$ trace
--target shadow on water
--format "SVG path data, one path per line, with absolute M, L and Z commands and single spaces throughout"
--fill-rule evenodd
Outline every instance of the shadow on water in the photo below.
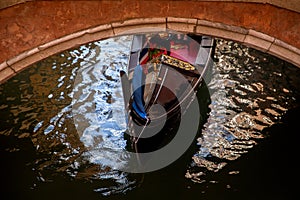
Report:
M 297 144 L 299 140 L 297 122 L 300 105 L 299 99 L 300 73 L 299 69 L 281 60 L 230 41 L 218 39 L 212 79 L 198 94 L 209 94 L 211 101 L 205 103 L 205 108 L 201 109 L 204 113 L 195 142 L 176 162 L 158 171 L 142 174 L 133 174 L 117 171 L 107 166 L 112 162 L 122 165 L 124 157 L 111 154 L 105 155 L 100 150 L 105 147 L 117 151 L 127 148 L 123 133 L 126 129 L 124 118 L 123 105 L 118 72 L 126 67 L 130 41 L 130 37 L 122 37 L 84 45 L 79 48 L 63 52 L 39 62 L 19 74 L 0 86 L 0 159 L 1 199 L 155 199 L 286 199 L 297 195 L 294 182 L 299 174 L 296 163 L 298 156 Z M 84 111 L 88 120 L 81 124 L 82 133 L 74 120 L 77 111 Z M 73 95 L 79 95 L 78 101 L 74 102 Z M 79 71 L 85 76 L 77 77 Z M 79 115 L 75 120 L 81 120 Z

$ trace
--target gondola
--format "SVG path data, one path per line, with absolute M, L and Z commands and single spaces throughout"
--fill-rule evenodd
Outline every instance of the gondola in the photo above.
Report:
M 120 74 L 124 99 L 125 110 L 128 128 L 127 131 L 130 136 L 128 140 L 133 151 L 138 152 L 147 152 L 156 150 L 166 144 L 174 137 L 172 132 L 176 132 L 176 125 L 180 123 L 181 116 L 184 115 L 190 104 L 196 97 L 197 89 L 203 85 L 213 64 L 212 59 L 215 46 L 215 42 L 213 38 L 208 36 L 190 35 L 162 32 L 164 33 L 138 34 L 133 36 L 128 64 L 127 71 L 120 71 Z

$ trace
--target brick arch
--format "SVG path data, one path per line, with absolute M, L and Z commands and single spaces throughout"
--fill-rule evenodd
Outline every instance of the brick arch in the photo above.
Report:
M 189 33 L 204 34 L 236 41 L 284 59 L 299 67 L 300 67 L 300 23 L 300 13 L 289 9 L 284 9 L 269 4 L 255 3 L 250 3 L 195 1 L 135 1 L 126 0 L 120 1 L 70 1 L 34 1 L 16 5 L 0 11 L 0 23 L 4 25 L 5 29 L 0 30 L 0 37 L 2 41 L 0 45 L 1 52 L 0 57 L 0 82 L 3 82 L 28 66 L 51 55 L 89 42 L 122 35 L 134 31 L 146 31 L 154 28 L 167 29 Z M 76 13 L 82 14 L 76 19 Z

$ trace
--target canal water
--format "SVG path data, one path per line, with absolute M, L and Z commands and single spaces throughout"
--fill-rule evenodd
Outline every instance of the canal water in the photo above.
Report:
M 206 84 L 211 98 L 206 117 L 203 121 L 196 139 L 189 149 L 175 162 L 160 170 L 142 174 L 135 174 L 119 171 L 108 166 L 124 164 L 127 160 L 118 153 L 127 147 L 124 135 L 126 124 L 123 108 L 123 98 L 120 85 L 119 71 L 126 69 L 131 36 L 125 36 L 94 42 L 52 56 L 35 64 L 23 71 L 0 86 L 0 159 L 1 199 L 90 199 L 258 199 L 287 199 L 297 196 L 297 186 L 299 171 L 297 164 L 299 156 L 299 133 L 297 121 L 300 108 L 300 69 L 282 60 L 231 41 L 217 39 L 212 77 Z M 102 148 L 114 150 L 108 155 L 103 155 Z

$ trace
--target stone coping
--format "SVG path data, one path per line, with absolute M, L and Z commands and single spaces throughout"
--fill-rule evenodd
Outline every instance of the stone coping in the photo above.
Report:
M 184 18 L 168 17 L 166 18 L 142 18 L 132 19 L 120 22 L 116 22 L 91 28 L 68 35 L 57 39 L 24 52 L 0 64 L 0 83 L 4 82 L 15 75 L 22 70 L 35 63 L 59 52 L 85 44 L 89 42 L 110 38 L 133 33 L 141 33 L 150 32 L 154 30 L 172 30 L 187 33 L 192 33 L 211 36 L 236 41 L 259 50 L 273 55 L 289 62 L 300 68 L 300 51 L 299 49 L 268 35 L 251 29 L 247 29 L 225 24 L 212 22 L 193 18 Z

